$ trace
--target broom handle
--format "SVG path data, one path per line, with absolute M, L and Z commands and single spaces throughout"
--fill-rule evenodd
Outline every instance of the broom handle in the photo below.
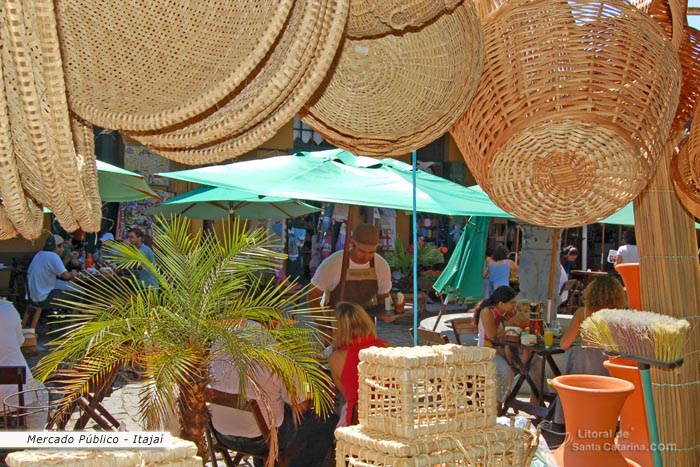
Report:
M 652 386 L 650 374 L 650 365 L 638 362 L 638 367 L 640 372 L 642 383 L 643 393 L 650 437 L 650 445 L 652 449 L 653 463 L 655 467 L 662 467 L 663 463 L 659 444 L 660 442 L 655 407 L 652 390 Z

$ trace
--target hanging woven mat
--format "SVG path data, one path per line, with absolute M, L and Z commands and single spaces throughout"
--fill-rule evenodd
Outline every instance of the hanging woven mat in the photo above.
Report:
M 91 0 L 57 1 L 61 42 L 71 107 L 82 118 L 104 128 L 137 131 L 156 130 L 177 124 L 207 111 L 241 85 L 269 52 L 290 13 L 293 0 L 198 0 L 129 0 L 106 2 Z
M 150 146 L 152 150 L 171 160 L 190 165 L 229 160 L 256 148 L 274 136 L 281 127 L 289 122 L 318 88 L 333 63 L 346 23 L 348 11 L 348 0 L 322 0 L 319 19 L 320 27 L 319 31 L 310 41 L 305 56 L 311 58 L 292 92 L 284 99 L 280 99 L 279 105 L 266 117 L 255 125 L 245 125 L 242 133 L 229 137 L 224 140 L 192 148 L 179 150 Z
M 362 38 L 401 31 L 407 28 L 420 28 L 444 12 L 454 9 L 462 0 L 351 0 L 346 35 L 355 38 Z
M 700 184 L 691 171 L 691 161 L 690 144 L 691 136 L 682 141 L 678 148 L 674 153 L 671 162 L 670 168 L 674 189 L 678 198 L 685 209 L 689 212 L 696 218 L 700 218 Z
M 263 120 L 279 106 L 295 90 L 314 57 L 313 53 L 328 18 L 321 14 L 328 4 L 322 0 L 296 0 L 289 18 L 271 52 L 250 76 L 245 85 L 229 96 L 210 112 L 174 129 L 167 129 L 149 133 L 126 133 L 132 137 L 153 148 L 185 149 L 213 143 L 241 133 Z
M 481 74 L 483 55 L 480 23 L 471 2 L 465 2 L 420 30 L 368 39 L 357 40 L 346 38 L 335 67 L 324 86 L 300 113 L 300 117 L 333 144 L 360 154 L 398 154 L 422 147 L 440 137 L 460 116 L 473 96 Z
M 3 236 L 13 235 L 13 229 L 7 228 L 7 220 L 13 224 L 14 232 L 29 238 L 36 238 L 40 235 L 43 218 L 41 206 L 50 207 L 60 224 L 69 232 L 81 227 L 87 231 L 98 230 L 101 215 L 99 202 L 94 205 L 89 203 L 79 171 L 71 132 L 53 3 L 49 0 L 26 2 L 9 0 L 3 4 L 1 26 L 4 94 L 8 112 L 3 118 L 12 142 L 3 151 L 7 170 L 3 171 L 3 198 L 5 205 Z
M 585 225 L 610 214 L 632 200 L 643 188 L 653 173 L 669 130 L 678 100 L 680 77 L 678 54 L 652 18 L 628 4 L 614 0 L 603 3 L 590 0 L 516 0 L 503 5 L 484 21 L 485 65 L 480 87 L 467 111 L 451 132 L 479 184 L 501 208 L 533 224 L 554 227 Z

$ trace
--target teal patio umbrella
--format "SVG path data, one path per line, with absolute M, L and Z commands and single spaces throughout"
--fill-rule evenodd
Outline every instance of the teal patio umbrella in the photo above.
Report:
M 291 218 L 306 215 L 320 210 L 320 208 L 299 201 L 281 197 L 267 197 L 243 190 L 203 186 L 157 205 L 143 212 L 152 216 L 158 214 L 168 216 L 175 214 L 181 214 L 193 219 L 205 219 L 210 220 L 227 219 L 231 216 L 247 219 L 282 218 Z
M 447 264 L 442 273 L 435 282 L 433 288 L 444 295 L 456 298 L 476 300 L 480 299 L 482 292 L 482 277 L 490 219 L 489 217 L 474 216 L 468 222 Z
M 99 160 L 97 160 L 98 189 L 102 202 L 118 202 L 142 200 L 148 198 L 161 199 L 147 183 L 142 175 L 124 169 Z

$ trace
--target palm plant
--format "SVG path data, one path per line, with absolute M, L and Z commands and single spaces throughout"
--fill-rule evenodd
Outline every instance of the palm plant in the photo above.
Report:
M 142 253 L 128 244 L 112 243 L 109 254 L 112 262 L 121 268 L 149 268 L 160 283 L 158 288 L 141 287 L 135 280 L 93 281 L 77 285 L 82 300 L 69 303 L 77 313 L 68 318 L 64 335 L 53 341 L 54 350 L 39 362 L 36 373 L 43 380 L 58 368 L 75 368 L 81 374 L 74 387 L 82 392 L 116 365 L 128 365 L 140 372 L 145 384 L 139 407 L 142 420 L 151 428 L 162 428 L 168 413 L 175 412 L 180 417 L 180 437 L 196 442 L 200 456 L 205 452 L 204 432 L 208 419 L 203 390 L 211 382 L 210 363 L 226 355 L 240 370 L 242 379 L 253 372 L 255 365 L 265 365 L 281 378 L 293 398 L 298 394 L 298 387 L 305 387 L 318 413 L 326 413 L 332 404 L 329 378 L 318 365 L 316 358 L 320 344 L 319 332 L 302 315 L 314 315 L 315 309 L 289 311 L 306 291 L 292 291 L 293 284 L 274 285 L 272 261 L 284 259 L 285 255 L 269 249 L 271 238 L 267 232 L 258 230 L 249 234 L 235 221 L 230 232 L 221 235 L 190 233 L 189 221 L 175 216 L 167 222 L 159 218 L 152 243 L 157 265 L 152 265 Z M 245 320 L 253 320 L 269 326 L 244 326 Z

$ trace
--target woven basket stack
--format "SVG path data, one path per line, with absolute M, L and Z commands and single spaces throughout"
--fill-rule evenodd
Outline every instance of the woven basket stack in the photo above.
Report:
M 300 114 L 302 120 L 336 146 L 365 155 L 392 155 L 403 154 L 424 146 L 441 136 L 462 114 L 474 95 L 482 69 L 483 51 L 480 22 L 471 1 L 453 1 L 352 0 L 347 30 L 333 68 L 314 97 L 306 104 Z
M 528 431 L 496 425 L 496 378 L 493 349 L 460 346 L 450 344 L 438 346 L 372 348 L 360 351 L 358 416 L 360 425 L 336 429 L 336 466 L 386 466 L 427 467 L 437 465 L 452 467 L 506 465 L 510 466 L 529 465 L 533 437 Z
M 677 52 L 664 32 L 650 16 L 625 2 L 614 0 L 513 0 L 502 5 L 483 21 L 485 55 L 484 72 L 476 95 L 461 120 L 450 130 L 478 183 L 501 208 L 534 224 L 553 227 L 577 226 L 594 222 L 627 204 L 642 190 L 654 172 L 674 117 L 680 89 L 680 66 Z

